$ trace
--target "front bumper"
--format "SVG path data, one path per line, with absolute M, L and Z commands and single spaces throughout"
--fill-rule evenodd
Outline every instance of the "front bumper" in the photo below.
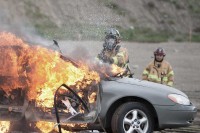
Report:
M 197 108 L 195 106 L 191 105 L 187 106 L 177 104 L 173 106 L 162 106 L 156 105 L 154 106 L 157 113 L 158 118 L 159 126 L 160 129 L 171 128 L 176 128 L 181 127 L 190 126 L 194 120 L 195 117 L 197 113 Z

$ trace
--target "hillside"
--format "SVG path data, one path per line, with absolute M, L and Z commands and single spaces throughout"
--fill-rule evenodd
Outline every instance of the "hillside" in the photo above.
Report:
M 94 40 L 102 38 L 104 30 L 108 27 L 116 27 L 120 30 L 124 40 L 146 42 L 175 41 L 200 41 L 200 1 L 198 0 L 80 0 L 57 0 L 59 1 L 51 0 L 22 0 L 18 1 L 14 0 L 8 0 L 4 1 L 0 1 L 0 17 L 1 31 L 11 31 L 24 36 L 33 33 L 48 39 L 56 38 L 59 39 L 82 40 Z

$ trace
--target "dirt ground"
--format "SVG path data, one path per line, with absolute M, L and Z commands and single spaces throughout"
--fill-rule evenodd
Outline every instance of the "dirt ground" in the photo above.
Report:
M 192 43 L 188 42 L 180 43 L 173 42 L 163 43 L 141 43 L 125 42 L 121 42 L 122 46 L 126 47 L 129 53 L 130 63 L 131 68 L 134 73 L 134 77 L 140 79 L 142 72 L 145 67 L 153 58 L 153 51 L 158 47 L 163 47 L 166 51 L 166 60 L 171 63 L 175 73 L 175 83 L 174 87 L 186 93 L 189 97 L 193 104 L 200 110 L 200 77 L 199 79 L 200 73 L 200 43 Z M 85 58 L 93 60 L 95 56 L 99 53 L 102 48 L 102 42 L 88 41 L 81 42 L 77 41 L 60 41 L 59 43 L 63 53 L 64 54 L 74 58 Z M 195 121 L 196 126 L 191 128 L 185 129 L 184 130 L 192 131 L 192 129 L 200 129 L 199 124 L 200 126 L 200 114 L 199 114 Z M 172 132 L 171 130 L 165 132 Z

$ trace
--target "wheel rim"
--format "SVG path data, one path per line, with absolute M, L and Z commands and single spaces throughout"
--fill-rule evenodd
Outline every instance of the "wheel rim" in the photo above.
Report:
M 143 111 L 137 109 L 133 109 L 135 110 L 132 110 L 127 113 L 126 114 L 123 120 L 123 128 L 125 133 L 146 133 L 149 127 L 149 124 L 148 119 L 146 115 Z

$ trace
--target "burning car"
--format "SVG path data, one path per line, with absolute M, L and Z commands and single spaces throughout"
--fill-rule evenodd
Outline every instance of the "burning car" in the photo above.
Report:
M 74 62 L 62 56 L 57 52 L 38 46 L 31 46 L 25 43 L 14 35 L 10 33 L 1 33 L 0 36 L 0 61 L 1 65 L 0 76 L 0 119 L 4 121 L 18 121 L 23 120 L 36 122 L 37 127 L 44 132 L 48 132 L 40 127 L 41 121 L 56 123 L 56 119 L 59 126 L 66 121 L 68 123 L 86 123 L 93 122 L 97 116 L 99 111 L 99 84 L 100 78 L 97 72 L 89 70 L 89 68 L 83 64 L 79 64 L 79 66 Z M 6 125 L 13 125 L 12 122 Z
M 185 126 L 189 126 L 193 121 L 197 111 L 196 107 L 192 104 L 184 93 L 174 88 L 146 81 L 142 81 L 134 78 L 123 77 L 123 73 L 116 73 L 111 76 L 106 75 L 101 81 L 98 72 L 90 70 L 87 66 L 73 61 L 63 56 L 56 52 L 52 52 L 44 48 L 26 45 L 22 40 L 17 38 L 13 34 L 4 33 L 0 35 L 1 58 L 0 81 L 0 118 L 3 122 L 0 125 L 1 132 L 7 132 L 13 121 L 24 121 L 29 124 L 27 128 L 36 128 L 41 132 L 50 132 L 53 130 L 60 132 L 65 132 L 64 130 L 72 131 L 89 130 L 96 130 L 117 133 L 127 132 L 140 133 L 150 133 L 155 130 L 159 130 L 167 128 L 173 128 Z M 32 121 L 37 126 L 30 127 Z M 103 73 L 108 70 L 106 68 Z M 24 128 L 25 132 L 28 129 Z

